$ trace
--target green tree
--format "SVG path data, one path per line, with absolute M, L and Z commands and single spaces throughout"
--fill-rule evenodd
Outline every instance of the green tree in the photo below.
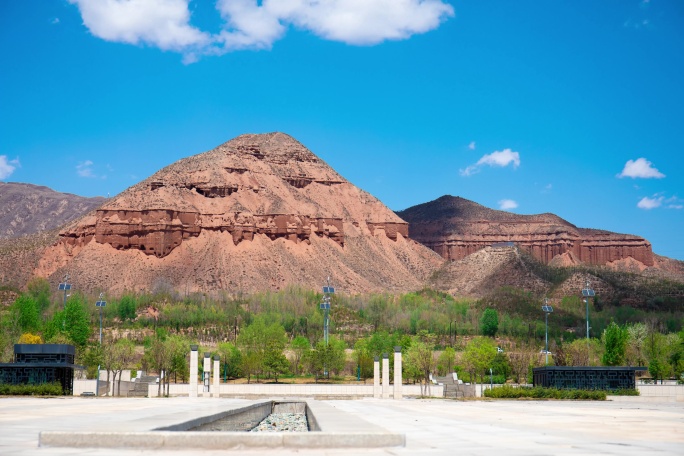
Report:
M 300 375 L 302 368 L 302 359 L 305 353 L 311 349 L 311 345 L 309 341 L 306 337 L 301 336 L 297 336 L 292 340 L 290 344 L 290 348 L 292 352 L 292 370 L 295 375 Z
M 599 365 L 603 353 L 604 347 L 599 339 L 591 338 L 588 342 L 586 338 L 581 338 L 575 340 L 569 344 L 563 344 L 563 351 L 565 355 L 565 365 L 570 366 L 594 366 Z
M 33 297 L 36 302 L 38 309 L 41 313 L 47 309 L 50 303 L 50 284 L 45 278 L 39 277 L 32 277 L 27 284 L 27 292 Z
M 648 335 L 648 327 L 643 323 L 635 323 L 627 327 L 628 337 L 626 345 L 626 363 L 631 366 L 646 366 L 648 362 L 647 359 L 645 346 Z
M 46 323 L 44 329 L 44 338 L 47 343 L 54 343 L 55 339 L 65 337 L 71 342 L 70 338 L 66 332 L 65 314 L 64 310 L 57 310 L 53 315 Z
M 269 376 L 272 375 L 274 378 L 276 383 L 278 383 L 278 377 L 289 372 L 289 363 L 283 352 L 283 345 L 275 341 L 269 341 L 267 344 L 263 361 L 264 368 Z
M 327 346 L 324 340 L 320 340 L 311 351 L 309 351 L 305 357 L 305 364 L 309 373 L 315 376 L 316 381 L 320 378 L 324 376 L 327 370 L 327 378 L 329 378 L 331 373 L 338 374 L 344 367 L 346 359 L 345 352 L 345 343 L 331 335 Z
M 357 340 L 354 346 L 353 356 L 359 370 L 360 377 L 365 381 L 374 375 L 374 356 L 370 353 L 369 340 L 370 339 L 364 338 Z
M 437 368 L 439 375 L 443 376 L 451 372 L 453 372 L 453 368 L 455 363 L 455 350 L 451 347 L 446 347 L 439 356 L 437 362 Z
M 103 365 L 103 355 L 102 346 L 98 343 L 93 344 L 89 344 L 86 349 L 84 353 L 83 360 L 83 364 L 86 368 L 87 377 L 92 379 L 93 378 L 97 378 L 97 367 Z
M 627 329 L 619 326 L 615 322 L 611 322 L 609 326 L 604 331 L 605 350 L 602 359 L 603 364 L 607 366 L 618 366 L 623 364 L 625 360 L 626 346 L 629 336 Z
M 482 378 L 486 370 L 492 367 L 495 358 L 497 354 L 497 347 L 491 339 L 484 337 L 476 337 L 467 344 L 464 351 L 463 361 L 474 382 L 477 377 L 482 383 Z
M 423 330 L 413 339 L 410 347 L 407 352 L 406 357 L 406 364 L 409 371 L 420 372 L 421 388 L 421 395 L 425 395 L 429 394 L 430 388 L 430 373 L 435 369 L 435 359 L 433 349 L 434 348 L 435 336 Z
M 21 294 L 15 301 L 13 305 L 12 311 L 16 312 L 19 326 L 20 326 L 22 332 L 39 332 L 41 325 L 38 306 L 34 298 L 29 294 Z
M 136 312 L 136 301 L 134 297 L 127 294 L 122 296 L 117 305 L 118 315 L 121 321 L 123 322 L 127 320 L 131 321 L 135 319 L 137 315 Z
M 85 347 L 92 332 L 89 316 L 85 309 L 83 298 L 81 295 L 75 295 L 68 299 L 64 312 L 64 325 L 65 331 L 74 344 L 80 347 Z
M 164 368 L 164 383 L 166 387 L 166 396 L 169 396 L 170 381 L 172 375 L 176 382 L 178 374 L 184 383 L 189 377 L 188 354 L 190 342 L 179 335 L 171 335 L 164 341 L 165 349 L 168 354 Z
M 498 314 L 496 310 L 490 308 L 486 308 L 480 320 L 480 326 L 482 334 L 486 336 L 493 337 L 495 336 L 498 330 Z
M 117 391 L 116 395 L 120 396 L 121 379 L 123 370 L 131 368 L 135 353 L 135 345 L 131 340 L 122 338 L 116 341 L 113 348 L 113 353 L 114 361 L 113 365 L 114 375 L 114 380 L 115 382 L 118 374 Z
M 226 377 L 231 378 L 237 378 L 242 376 L 242 355 L 239 349 L 231 343 L 227 342 L 218 344 L 218 351 L 222 359 L 224 368 L 223 372 Z
M 145 352 L 145 356 L 147 360 L 147 364 L 154 370 L 159 373 L 160 377 L 158 384 L 158 390 L 157 395 L 161 397 L 163 395 L 162 390 L 163 383 L 162 378 L 165 370 L 171 364 L 172 354 L 170 345 L 166 343 L 167 337 L 163 331 L 157 331 L 156 335 L 151 341 L 149 348 L 146 348 Z M 189 373 L 192 375 L 196 375 L 196 373 Z
M 247 326 L 242 330 L 238 339 L 238 346 L 242 353 L 242 366 L 243 372 L 248 376 L 248 384 L 252 375 L 258 375 L 263 372 L 265 367 L 264 363 L 268 352 L 270 361 L 274 361 L 278 357 L 274 354 L 279 351 L 281 355 L 285 346 L 286 338 L 284 329 L 280 324 L 276 323 L 267 326 L 263 317 L 258 316 Z
M 648 326 L 648 334 L 645 343 L 645 350 L 648 360 L 649 372 L 655 381 L 660 379 L 662 384 L 665 377 L 669 376 L 670 368 L 668 361 L 668 342 L 667 337 L 658 331 L 656 322 L 651 321 Z

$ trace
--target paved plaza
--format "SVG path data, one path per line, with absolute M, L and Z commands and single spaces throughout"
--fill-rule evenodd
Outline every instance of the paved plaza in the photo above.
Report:
M 129 432 L 146 431 L 252 403 L 248 400 L 221 398 L 147 398 L 143 399 L 66 397 L 62 398 L 0 398 L 0 454 L 4 456 L 53 455 L 114 455 L 123 456 L 145 454 L 161 455 L 200 454 L 211 456 L 220 454 L 249 455 L 352 455 L 356 454 L 385 455 L 503 455 L 618 454 L 623 455 L 684 454 L 684 404 L 675 402 L 646 402 L 637 398 L 621 402 L 529 401 L 466 401 L 405 399 L 401 401 L 371 399 L 324 401 L 328 405 L 344 413 L 346 419 L 364 421 L 406 436 L 406 446 L 380 449 L 273 449 L 207 450 L 76 448 L 38 447 L 39 433 L 43 431 L 124 431 Z

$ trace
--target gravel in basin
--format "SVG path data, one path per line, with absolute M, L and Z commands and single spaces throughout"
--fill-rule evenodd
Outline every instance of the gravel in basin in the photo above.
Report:
M 274 413 L 265 418 L 261 423 L 251 430 L 251 432 L 308 432 L 308 426 L 305 414 L 301 413 Z

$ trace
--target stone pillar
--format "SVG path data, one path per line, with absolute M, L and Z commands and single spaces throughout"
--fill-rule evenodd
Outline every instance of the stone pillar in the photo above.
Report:
M 393 396 L 396 401 L 402 399 L 402 355 L 400 346 L 395 346 L 394 349 L 394 391 Z
M 382 363 L 382 399 L 388 399 L 390 395 L 389 376 L 389 357 L 387 353 L 384 353 Z
M 220 355 L 216 354 L 218 355 L 214 355 L 213 376 L 212 397 L 220 397 L 220 387 L 219 383 L 220 379 Z
M 375 356 L 374 361 L 374 373 L 373 396 L 375 398 L 380 398 L 381 394 L 380 381 L 380 376 L 379 357 Z
M 189 397 L 197 397 L 198 387 L 198 380 L 197 376 L 198 370 L 198 345 L 191 345 L 190 363 L 189 380 Z
M 211 363 L 211 353 L 204 353 L 203 373 L 204 371 L 203 377 L 204 381 L 203 382 L 203 396 L 209 396 L 210 390 L 210 385 Z

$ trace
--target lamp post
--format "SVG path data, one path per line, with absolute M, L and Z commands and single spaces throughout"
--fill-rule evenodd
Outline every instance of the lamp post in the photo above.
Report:
M 548 347 L 548 315 L 553 312 L 552 306 L 548 306 L 548 298 L 544 298 L 544 304 L 542 307 L 543 312 L 544 310 L 545 316 L 546 328 L 546 332 L 545 341 L 546 339 L 545 348 L 545 365 L 548 365 L 548 352 L 549 354 Z
M 323 292 L 324 294 L 323 301 L 320 305 L 320 307 L 324 312 L 324 339 L 326 347 L 328 346 L 329 332 L 329 317 L 331 296 L 335 291 L 334 287 L 330 286 L 330 278 L 328 275 L 327 282 L 327 286 L 323 286 Z M 324 376 L 328 374 L 326 365 L 324 367 Z
M 64 282 L 60 283 L 58 289 L 64 291 L 63 308 L 65 308 L 67 299 L 67 291 L 71 290 L 72 285 L 69 282 L 69 276 L 67 273 L 64 278 Z
M 99 299 L 96 303 L 96 305 L 99 309 L 100 325 L 99 337 L 100 351 L 102 346 L 102 310 L 106 305 L 106 301 L 103 300 L 103 293 L 100 292 Z M 96 387 L 96 396 L 99 396 L 99 389 L 100 369 L 100 365 L 98 364 L 97 378 Z
M 451 341 L 451 345 L 453 345 L 452 332 L 452 321 L 450 321 L 449 324 L 449 338 Z
M 590 327 L 589 324 L 589 298 L 595 296 L 595 291 L 590 287 L 590 283 L 587 278 L 584 290 L 582 288 L 582 293 L 583 299 L 586 305 L 586 329 L 587 349 L 588 357 L 587 361 L 587 365 L 591 364 L 590 363 L 590 356 L 589 349 L 590 351 L 589 336 Z

